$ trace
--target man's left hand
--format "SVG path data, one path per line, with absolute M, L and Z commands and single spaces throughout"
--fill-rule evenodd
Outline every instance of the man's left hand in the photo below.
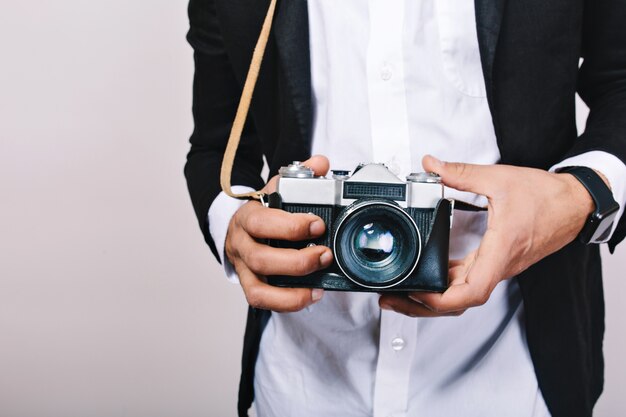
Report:
M 467 191 L 486 196 L 488 200 L 488 222 L 486 232 L 478 248 L 463 259 L 450 261 L 449 274 L 449 288 L 443 293 L 414 292 L 403 295 L 382 295 L 379 301 L 380 307 L 410 316 L 434 317 L 460 315 L 468 308 L 482 305 L 487 302 L 495 286 L 501 281 L 515 276 L 543 258 L 557 251 L 576 238 L 595 206 L 591 197 L 582 184 L 570 174 L 556 174 L 537 169 L 503 165 L 478 165 L 442 162 L 431 156 L 427 156 L 422 160 L 425 171 L 438 173 L 446 186 L 462 191 Z

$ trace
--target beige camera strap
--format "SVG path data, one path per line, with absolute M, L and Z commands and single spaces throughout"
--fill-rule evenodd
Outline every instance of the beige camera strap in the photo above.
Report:
M 256 199 L 261 200 L 265 194 L 259 191 L 238 194 L 233 192 L 231 188 L 231 180 L 232 170 L 236 154 L 247 117 L 252 97 L 259 74 L 264 54 L 269 37 L 276 6 L 277 0 L 271 0 L 268 11 L 263 24 L 262 29 L 254 50 L 251 62 L 244 85 L 240 101 L 230 134 L 224 154 L 221 168 L 220 181 L 222 189 L 228 196 L 241 199 Z

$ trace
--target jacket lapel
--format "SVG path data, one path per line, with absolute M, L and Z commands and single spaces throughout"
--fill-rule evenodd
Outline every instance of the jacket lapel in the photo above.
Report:
M 312 107 L 309 40 L 308 11 L 306 0 L 283 0 L 279 3 L 274 23 L 274 34 L 282 69 L 286 79 L 286 83 L 291 101 L 296 117 L 301 137 L 308 146 L 310 142 L 312 115 Z
M 493 115 L 493 73 L 495 57 L 506 0 L 475 0 L 475 9 L 478 39 L 482 65 L 489 102 Z

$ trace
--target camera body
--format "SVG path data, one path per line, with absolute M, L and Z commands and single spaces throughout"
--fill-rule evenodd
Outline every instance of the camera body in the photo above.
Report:
M 410 174 L 404 182 L 381 164 L 360 164 L 350 176 L 350 171 L 332 171 L 332 178 L 315 177 L 312 170 L 297 162 L 280 169 L 277 192 L 269 196 L 269 207 L 293 213 L 312 213 L 322 218 L 327 226 L 324 235 L 316 239 L 301 241 L 269 240 L 272 247 L 299 249 L 314 245 L 322 245 L 330 247 L 334 256 L 332 266 L 305 276 L 268 276 L 268 283 L 275 286 L 292 287 L 323 288 L 327 290 L 379 292 L 406 291 L 423 291 L 444 292 L 448 286 L 448 255 L 452 208 L 451 202 L 444 198 L 442 181 L 437 175 L 423 172 Z

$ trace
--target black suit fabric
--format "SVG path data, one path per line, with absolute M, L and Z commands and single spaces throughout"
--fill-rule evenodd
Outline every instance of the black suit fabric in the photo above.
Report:
M 475 0 L 478 38 L 487 92 L 502 163 L 546 169 L 568 157 L 595 150 L 606 151 L 626 163 L 626 0 L 523 0 Z M 574 242 L 536 264 L 518 277 L 524 300 L 528 344 L 541 390 L 552 415 L 556 417 L 590 416 L 603 387 L 602 341 L 604 332 L 604 308 L 599 248 Z M 187 37 L 194 50 L 195 68 L 193 110 L 195 125 L 185 172 L 192 201 L 206 241 L 218 260 L 220 255 L 208 231 L 207 214 L 212 202 L 220 192 L 219 173 L 223 154 L 253 50 L 269 1 L 265 0 L 191 0 L 189 6 L 191 28 Z M 274 27 L 233 171 L 232 184 L 261 188 L 263 157 L 267 159 L 271 175 L 292 160 L 304 160 L 310 156 L 312 111 L 307 9 L 306 0 L 279 0 Z M 259 338 L 268 313 L 250 313 L 246 335 L 239 409 L 242 416 L 253 398 L 252 381 Z M 584 135 L 577 137 L 574 101 L 577 90 L 591 110 Z M 626 236 L 626 219 L 622 218 L 610 242 L 611 251 Z M 579 70 L 579 57 L 585 58 Z

